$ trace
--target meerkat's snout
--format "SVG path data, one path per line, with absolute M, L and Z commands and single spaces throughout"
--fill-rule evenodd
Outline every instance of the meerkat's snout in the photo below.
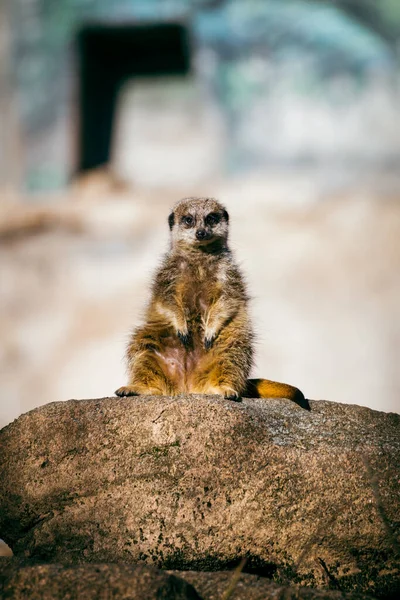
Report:
M 201 228 L 196 231 L 196 238 L 200 241 L 204 240 L 211 237 L 210 233 L 208 232 L 204 229 Z

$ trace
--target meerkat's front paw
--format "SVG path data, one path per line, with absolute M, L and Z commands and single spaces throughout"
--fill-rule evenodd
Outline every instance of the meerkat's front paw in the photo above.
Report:
M 133 386 L 122 386 L 115 391 L 115 394 L 120 397 L 134 396 L 139 395 L 138 393 Z
M 211 349 L 213 345 L 215 340 L 215 336 L 213 335 L 211 336 L 205 336 L 204 339 L 204 347 L 206 350 L 210 350 Z
M 177 333 L 178 337 L 184 346 L 187 348 L 191 345 L 191 336 L 189 332 L 185 332 L 179 331 Z

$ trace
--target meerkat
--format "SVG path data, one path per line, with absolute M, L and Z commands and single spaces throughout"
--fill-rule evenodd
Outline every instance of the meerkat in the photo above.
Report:
M 242 397 L 270 397 L 288 398 L 304 406 L 306 402 L 301 391 L 293 386 L 264 379 L 248 379 L 253 364 L 254 336 L 249 314 L 249 298 L 241 271 L 235 262 L 228 244 L 229 216 L 224 206 L 216 199 L 191 197 L 181 200 L 174 207 L 168 219 L 170 234 L 170 248 L 155 276 L 144 324 L 135 329 L 130 340 L 127 352 L 129 383 L 116 391 L 117 396 L 149 395 L 210 394 L 236 400 Z

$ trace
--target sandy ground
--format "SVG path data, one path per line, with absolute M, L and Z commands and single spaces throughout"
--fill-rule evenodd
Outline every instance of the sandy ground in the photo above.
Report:
M 294 173 L 287 177 L 280 174 L 215 182 L 197 187 L 195 193 L 218 196 L 227 206 L 231 216 L 231 244 L 248 280 L 258 341 L 255 375 L 290 382 L 302 388 L 307 397 L 364 405 L 380 410 L 400 412 L 400 200 L 391 187 L 382 183 L 371 192 L 371 186 L 351 183 L 339 186 L 323 184 L 315 175 Z M 2 343 L 0 349 L 0 427 L 20 414 L 45 403 L 59 400 L 107 396 L 125 382 L 124 349 L 130 329 L 139 322 L 147 296 L 150 277 L 168 243 L 167 215 L 175 200 L 187 194 L 188 190 L 129 191 L 89 186 L 89 190 L 73 190 L 63 198 L 31 201 L 30 210 L 48 215 L 41 226 L 17 235 L 18 216 L 28 211 L 19 204 L 0 204 L 0 223 L 17 222 L 14 234 L 0 236 L 0 323 Z

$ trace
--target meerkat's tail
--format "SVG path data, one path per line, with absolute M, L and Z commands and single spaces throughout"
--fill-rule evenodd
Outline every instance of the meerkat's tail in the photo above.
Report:
M 265 379 L 248 379 L 245 392 L 242 396 L 252 398 L 286 398 L 293 401 L 303 408 L 310 410 L 310 407 L 308 401 L 304 396 L 302 392 L 297 388 L 288 384 L 273 381 Z

